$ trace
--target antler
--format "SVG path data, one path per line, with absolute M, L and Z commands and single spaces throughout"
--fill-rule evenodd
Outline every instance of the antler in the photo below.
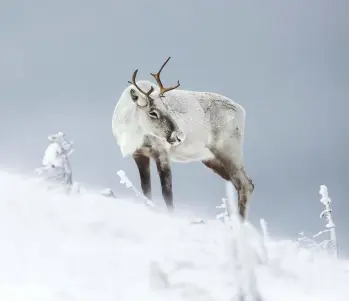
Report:
M 136 83 L 136 77 L 138 70 L 139 69 L 136 69 L 133 74 L 132 78 L 132 82 L 130 81 L 128 81 L 129 83 L 134 85 L 139 91 L 147 97 L 147 99 L 151 99 L 150 95 L 154 90 L 153 86 L 152 85 L 148 92 L 145 92 L 141 89 L 140 88 Z
M 164 88 L 164 87 L 160 79 L 160 74 L 163 69 L 171 57 L 168 57 L 168 58 L 165 62 L 161 67 L 157 74 L 153 74 L 155 73 L 150 73 L 155 79 L 158 84 L 160 88 L 160 97 L 163 97 L 164 93 L 168 92 L 169 91 L 173 90 L 179 87 L 180 85 L 179 80 L 177 81 L 177 85 L 168 87 L 169 88 Z

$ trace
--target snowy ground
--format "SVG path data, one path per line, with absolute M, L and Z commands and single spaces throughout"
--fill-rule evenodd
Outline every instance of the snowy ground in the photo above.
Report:
M 179 301 L 183 300 L 208 301 L 227 301 L 238 300 L 239 293 L 249 293 L 256 298 L 244 300 L 283 301 L 323 301 L 349 301 L 349 263 L 345 261 L 335 261 L 322 255 L 310 254 L 307 250 L 298 250 L 295 243 L 288 241 L 267 241 L 265 254 L 260 237 L 252 226 L 240 227 L 236 224 L 233 230 L 217 221 L 210 221 L 205 224 L 191 224 L 188 218 L 178 216 L 170 217 L 164 214 L 152 212 L 141 204 L 119 199 L 107 198 L 93 194 L 70 197 L 49 191 L 32 180 L 0 171 L 0 300 L 8 301 L 17 300 L 48 301 L 52 300 L 115 301 Z

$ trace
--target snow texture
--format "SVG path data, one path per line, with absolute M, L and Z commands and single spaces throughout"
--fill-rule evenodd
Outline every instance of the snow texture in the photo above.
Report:
M 68 195 L 47 189 L 40 181 L 19 175 L 0 172 L 0 239 L 2 243 L 0 250 L 0 300 L 13 301 L 95 301 L 99 300 L 108 301 L 190 301 L 253 301 L 347 301 L 349 294 L 349 262 L 342 259 L 335 260 L 327 255 L 314 253 L 299 247 L 295 241 L 275 241 L 270 235 L 265 246 L 261 234 L 249 223 L 242 224 L 234 217 L 230 219 L 230 224 L 211 219 L 203 224 L 193 224 L 179 212 L 172 216 L 151 210 L 140 201 L 128 201 L 118 198 L 107 198 L 95 193 Z M 328 278 L 333 282 L 328 285 Z

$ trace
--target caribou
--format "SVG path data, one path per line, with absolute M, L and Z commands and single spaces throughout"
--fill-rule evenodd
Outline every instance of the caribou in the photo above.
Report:
M 136 80 L 138 69 L 133 72 L 132 79 L 122 93 L 116 104 L 112 119 L 112 132 L 119 146 L 123 157 L 131 155 L 138 168 L 143 195 L 152 200 L 150 169 L 150 158 L 155 161 L 161 184 L 162 194 L 168 211 L 173 212 L 174 208 L 172 182 L 171 161 L 185 163 L 200 161 L 223 179 L 232 183 L 238 193 L 238 212 L 242 220 L 246 219 L 247 203 L 253 192 L 254 185 L 244 168 L 243 147 L 245 128 L 245 110 L 241 105 L 226 97 L 217 93 L 182 90 L 178 89 L 181 83 L 165 88 L 160 78 L 160 74 L 170 58 L 169 56 L 157 73 L 150 73 L 158 85 L 148 80 Z

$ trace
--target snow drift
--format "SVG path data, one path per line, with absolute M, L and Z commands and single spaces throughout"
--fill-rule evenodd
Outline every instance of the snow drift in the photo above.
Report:
M 319 301 L 347 301 L 349 296 L 349 262 L 342 260 L 335 260 L 323 254 L 317 254 L 300 248 L 292 241 L 264 241 L 257 230 L 249 224 L 232 223 L 231 227 L 218 221 L 209 221 L 204 224 L 192 224 L 188 218 L 153 212 L 140 203 L 105 197 L 92 193 L 70 196 L 51 190 L 33 179 L 0 171 L 0 299 L 5 301 L 20 300 L 47 301 L 54 300 L 71 301 L 75 300 L 152 301 L 158 300 L 175 301 L 189 300 L 202 301 L 261 300 L 267 301 L 310 300 Z

